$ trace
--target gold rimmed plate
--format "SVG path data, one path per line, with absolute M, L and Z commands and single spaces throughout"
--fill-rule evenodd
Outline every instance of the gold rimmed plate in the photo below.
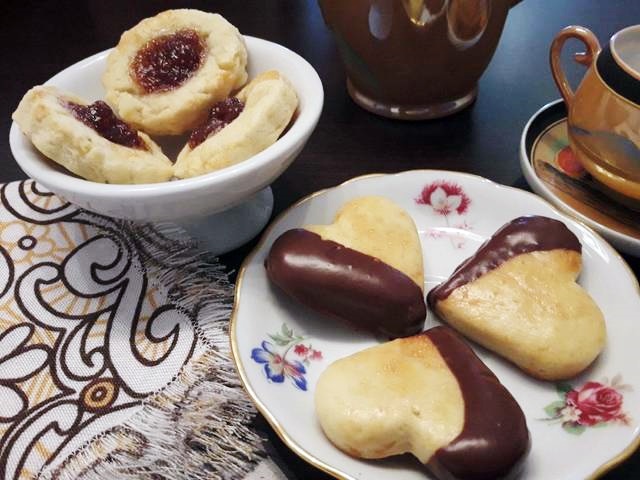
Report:
M 335 212 L 349 199 L 364 195 L 384 195 L 400 205 L 412 216 L 418 229 L 424 254 L 425 292 L 445 278 L 486 239 L 505 223 L 521 215 L 537 214 L 560 219 L 577 235 L 583 246 L 583 271 L 579 281 L 601 307 L 607 321 L 608 343 L 596 363 L 578 378 L 559 384 L 534 380 L 484 349 L 473 347 L 519 402 L 526 416 L 533 446 L 521 477 L 527 479 L 574 479 L 595 478 L 630 455 L 640 442 L 640 370 L 636 369 L 637 346 L 640 341 L 640 289 L 633 273 L 611 246 L 589 228 L 561 213 L 539 197 L 521 190 L 499 185 L 477 176 L 453 172 L 421 170 L 389 175 L 374 175 L 357 178 L 336 187 L 312 195 L 294 205 L 273 222 L 256 248 L 244 263 L 238 277 L 235 302 L 231 323 L 231 340 L 234 359 L 245 388 L 257 407 L 288 446 L 309 463 L 337 478 L 346 479 L 424 479 L 427 473 L 419 463 L 408 455 L 381 461 L 362 461 L 340 452 L 323 435 L 314 413 L 314 389 L 320 373 L 333 361 L 378 343 L 377 339 L 312 312 L 284 295 L 269 283 L 263 264 L 272 242 L 284 231 L 308 224 L 331 223 Z M 570 392 L 579 393 L 583 403 L 579 412 L 568 409 Z M 438 204 L 452 196 L 466 197 L 466 201 L 450 201 L 447 209 Z M 425 329 L 439 323 L 429 311 Z

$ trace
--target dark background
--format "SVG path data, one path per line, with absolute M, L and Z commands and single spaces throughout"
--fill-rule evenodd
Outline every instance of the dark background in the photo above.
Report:
M 307 194 L 362 174 L 429 168 L 472 172 L 506 185 L 528 188 L 519 167 L 518 152 L 520 135 L 528 118 L 543 105 L 559 97 L 548 68 L 548 47 L 555 34 L 565 25 L 578 24 L 590 28 L 602 42 L 624 26 L 640 23 L 640 0 L 525 0 L 511 11 L 496 54 L 480 82 L 479 98 L 471 108 L 446 119 L 425 122 L 407 123 L 378 118 L 356 107 L 349 98 L 344 87 L 344 74 L 332 39 L 324 24 L 315 0 L 231 0 L 189 1 L 152 0 L 36 1 L 0 0 L 0 129 L 4 138 L 0 143 L 0 182 L 25 178 L 10 154 L 8 139 L 11 114 L 27 89 L 43 82 L 63 68 L 90 55 L 115 45 L 121 33 L 142 19 L 165 9 L 189 7 L 220 13 L 246 34 L 264 38 L 284 45 L 304 56 L 317 70 L 325 86 L 325 107 L 318 126 L 307 146 L 292 165 L 273 185 L 276 213 Z M 272 440 L 277 461 L 292 479 L 329 478 L 305 465 L 280 442 L 262 419 L 256 422 Z M 640 478 L 640 454 L 636 453 L 625 464 L 603 477 L 607 480 Z M 252 247 L 253 243 L 220 258 L 232 274 Z M 583 69 L 566 61 L 571 78 L 577 83 Z M 640 271 L 640 261 L 626 256 L 637 276 Z M 580 45 L 569 42 L 564 50 L 573 51 Z

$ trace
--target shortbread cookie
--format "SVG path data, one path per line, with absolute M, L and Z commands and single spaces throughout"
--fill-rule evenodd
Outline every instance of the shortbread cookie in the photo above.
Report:
M 191 130 L 205 120 L 210 107 L 243 85 L 247 79 L 247 52 L 244 40 L 236 28 L 219 15 L 188 9 L 166 11 L 144 20 L 123 34 L 117 46 L 109 55 L 103 79 L 107 101 L 122 118 L 137 128 L 153 135 L 175 135 Z
M 267 71 L 255 78 L 233 98 L 220 102 L 212 108 L 208 119 L 193 132 L 187 144 L 179 154 L 175 167 L 175 175 L 180 178 L 187 178 L 218 170 L 248 159 L 274 143 L 290 122 L 298 105 L 297 94 L 288 80 L 277 71 Z
M 456 333 L 446 327 L 436 327 L 418 335 L 393 341 L 367 349 L 333 363 L 321 375 L 316 386 L 315 403 L 318 420 L 325 434 L 334 445 L 346 453 L 358 458 L 375 459 L 412 452 L 438 479 L 496 479 L 517 473 L 529 449 L 530 441 L 525 418 L 518 404 L 508 391 Z
M 368 196 L 354 199 L 343 206 L 331 225 L 315 225 L 287 231 L 275 241 L 265 262 L 268 276 L 272 282 L 298 301 L 319 312 L 345 321 L 354 326 L 393 338 L 415 334 L 423 328 L 426 312 L 423 294 L 423 264 L 421 246 L 414 222 L 404 210 L 384 197 Z
M 12 117 L 23 132 L 40 152 L 76 175 L 95 182 L 119 184 L 152 183 L 169 180 L 172 176 L 172 163 L 146 134 L 135 130 L 116 117 L 111 109 L 106 103 L 99 101 L 89 105 L 82 99 L 62 92 L 52 86 L 39 86 L 27 91 Z
M 448 280 L 435 288 L 428 295 L 429 305 L 450 325 L 468 337 L 510 360 L 532 376 L 546 380 L 558 380 L 573 377 L 588 367 L 602 350 L 606 339 L 605 323 L 601 311 L 585 290 L 575 282 L 581 268 L 581 246 L 575 235 L 560 221 L 540 216 L 519 217 L 500 229 L 471 257 L 459 266 Z

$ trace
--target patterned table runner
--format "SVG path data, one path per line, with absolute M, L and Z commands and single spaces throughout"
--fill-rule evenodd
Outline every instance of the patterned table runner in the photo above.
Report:
M 239 384 L 231 359 L 227 329 L 233 290 L 220 266 L 194 253 L 194 246 L 170 228 L 132 225 L 77 209 L 31 181 L 7 183 L 0 189 L 0 440 L 0 479 L 119 479 L 148 478 L 187 479 L 242 478 L 253 470 L 253 477 L 268 478 L 280 476 L 273 464 L 263 463 L 264 453 L 260 437 L 248 427 L 255 412 Z

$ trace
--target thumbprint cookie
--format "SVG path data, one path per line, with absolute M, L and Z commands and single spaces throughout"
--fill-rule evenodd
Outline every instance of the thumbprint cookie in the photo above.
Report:
M 220 15 L 189 9 L 166 11 L 144 20 L 123 34 L 118 44 L 107 59 L 107 67 L 102 79 L 106 92 L 106 100 L 123 119 L 135 127 L 152 135 L 177 135 L 191 130 L 204 121 L 212 105 L 224 99 L 247 82 L 247 52 L 244 40 L 238 30 Z
M 249 158 L 275 143 L 292 119 L 298 104 L 298 97 L 292 85 L 283 75 L 276 71 L 267 71 L 255 78 L 235 96 L 217 103 L 211 108 L 208 118 L 192 132 L 188 142 L 180 153 L 175 165 L 175 176 L 179 178 L 187 178 L 215 171 L 236 164 Z
M 74 95 L 64 93 L 52 86 L 37 86 L 27 92 L 13 115 L 13 119 L 38 150 L 47 157 L 76 175 L 91 181 L 118 184 L 153 183 L 170 180 L 173 173 L 172 163 L 145 133 L 138 131 L 116 116 L 110 107 L 102 100 L 90 104 Z

